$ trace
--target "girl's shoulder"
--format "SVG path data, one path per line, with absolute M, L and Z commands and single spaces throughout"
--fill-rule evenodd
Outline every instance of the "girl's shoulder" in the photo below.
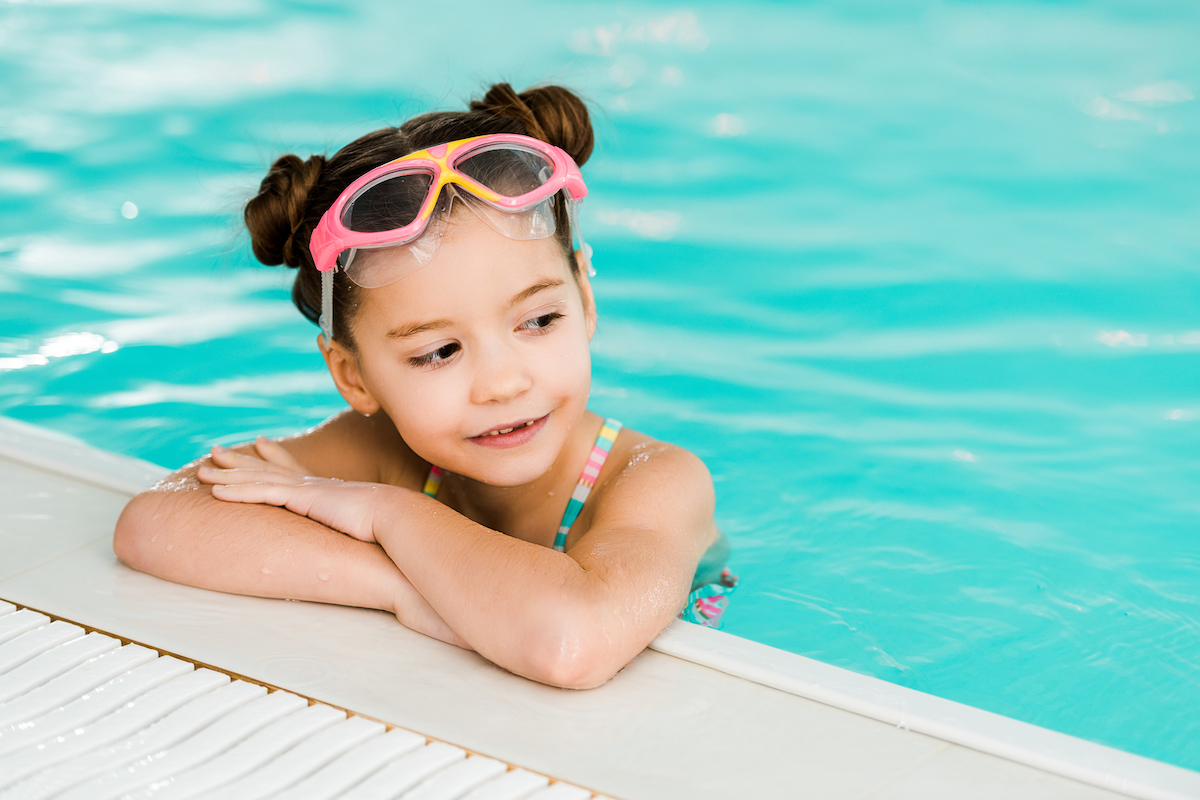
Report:
M 627 427 L 617 436 L 596 482 L 593 511 L 614 510 L 613 506 L 635 509 L 651 498 L 657 499 L 672 498 L 679 505 L 691 507 L 703 513 L 711 513 L 715 498 L 711 474 L 702 460 L 687 448 L 659 440 Z
M 280 444 L 315 475 L 350 481 L 374 482 L 419 489 L 424 483 L 429 465 L 409 448 L 386 415 L 380 413 L 367 417 L 348 408 L 307 431 L 280 440 Z
M 613 443 L 610 455 L 617 470 L 617 476 L 634 474 L 640 472 L 664 472 L 678 475 L 686 480 L 698 480 L 711 483 L 709 472 L 701 459 L 685 447 L 659 440 L 628 427 L 623 427 Z
M 614 441 L 580 517 L 580 524 L 571 530 L 574 538 L 568 538 L 568 551 L 575 549 L 594 567 L 601 564 L 647 564 L 659 577 L 676 573 L 681 585 L 691 584 L 698 560 L 721 536 L 714 519 L 715 495 L 711 474 L 702 460 L 689 450 L 624 427 Z

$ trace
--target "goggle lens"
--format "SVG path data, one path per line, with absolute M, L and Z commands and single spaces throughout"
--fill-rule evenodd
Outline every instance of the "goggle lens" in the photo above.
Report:
M 347 230 L 358 233 L 373 233 L 399 229 L 411 224 L 418 216 L 427 199 L 436 176 L 428 170 L 415 165 L 411 170 L 399 169 L 382 177 L 359 190 L 343 208 L 341 223 Z M 539 152 L 509 144 L 498 144 L 470 150 L 454 163 L 454 170 L 498 195 L 511 198 L 520 197 L 545 185 L 554 173 L 554 165 Z
M 347 230 L 360 233 L 373 233 L 398 229 L 410 224 L 416 219 L 427 198 L 435 176 L 427 170 L 414 169 L 413 171 L 400 171 L 388 174 L 361 189 L 343 208 L 341 223 Z
M 471 150 L 453 165 L 457 171 L 499 195 L 510 197 L 519 197 L 544 185 L 553 176 L 554 166 L 543 155 L 532 150 L 512 145 L 490 145 Z

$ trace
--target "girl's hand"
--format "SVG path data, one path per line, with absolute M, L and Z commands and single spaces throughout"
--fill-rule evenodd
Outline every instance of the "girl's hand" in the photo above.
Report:
M 297 461 L 279 444 L 261 437 L 255 443 L 256 456 L 216 447 L 211 450 L 211 459 L 215 467 L 201 466 L 196 475 L 202 482 L 212 485 L 213 496 L 223 501 L 266 504 L 283 507 L 362 541 L 374 542 L 374 518 L 382 503 L 394 487 L 372 483 L 349 482 L 307 475 L 305 467 Z

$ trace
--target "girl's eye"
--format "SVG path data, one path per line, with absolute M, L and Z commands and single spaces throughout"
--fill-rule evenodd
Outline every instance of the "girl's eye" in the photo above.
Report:
M 546 332 L 560 319 L 565 315 L 558 312 L 550 312 L 526 321 L 519 326 L 519 329 L 530 330 L 536 332 Z
M 437 349 L 422 355 L 410 358 L 409 363 L 414 366 L 419 367 L 436 367 L 447 362 L 461 347 L 458 343 L 449 343 Z

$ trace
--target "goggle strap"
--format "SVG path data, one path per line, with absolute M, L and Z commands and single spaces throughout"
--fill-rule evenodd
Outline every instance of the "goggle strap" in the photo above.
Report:
M 571 197 L 565 189 L 563 193 L 567 203 L 568 221 L 574 236 L 578 241 L 578 249 L 582 255 L 588 277 L 593 277 L 597 274 L 592 264 L 592 248 L 584 240 L 578 221 L 578 206 L 580 201 Z
M 336 265 L 333 269 L 322 272 L 322 287 L 321 312 L 318 323 L 323 334 L 326 349 L 331 345 L 332 333 L 333 299 L 333 280 L 336 269 Z

